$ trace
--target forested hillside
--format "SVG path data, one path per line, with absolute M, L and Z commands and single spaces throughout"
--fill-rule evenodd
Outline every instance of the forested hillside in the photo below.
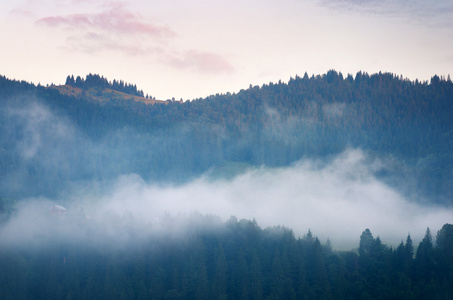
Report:
M 453 225 L 446 223 L 433 239 L 429 228 L 416 250 L 409 235 L 397 248 L 389 248 L 368 229 L 364 229 L 357 249 L 345 252 L 336 252 L 331 249 L 329 242 L 323 244 L 310 231 L 302 238 L 296 238 L 291 230 L 283 227 L 260 228 L 255 221 L 231 219 L 223 222 L 212 216 L 191 216 L 189 224 L 177 237 L 169 230 L 160 235 L 151 236 L 144 240 L 134 240 L 124 243 L 113 240 L 100 248 L 97 240 L 78 241 L 76 236 L 49 236 L 34 240 L 33 247 L 13 247 L 4 245 L 0 247 L 0 299 L 6 299 L 225 299 L 439 299 L 451 299 L 453 295 Z M 57 218 L 53 220 L 55 228 L 63 226 L 65 219 Z M 168 226 L 181 220 L 167 219 Z M 84 226 L 95 226 L 84 219 Z
M 217 95 L 190 101 L 156 101 L 132 85 L 91 74 L 84 78 L 68 76 L 65 86 L 42 86 L 0 77 L 0 288 L 0 299 L 404 299 L 449 299 L 453 297 L 453 225 L 449 224 L 453 194 L 453 84 L 449 78 L 432 77 L 430 82 L 411 81 L 386 73 L 369 75 L 362 72 L 344 77 L 341 73 L 330 71 L 323 75 L 296 77 L 288 81 L 250 87 L 237 93 Z M 257 216 L 266 220 L 299 220 L 312 214 L 320 231 L 326 228 L 322 223 L 345 228 L 329 237 L 338 240 L 353 231 L 362 233 L 351 251 L 335 251 L 328 240 L 324 244 L 309 231 L 304 237 L 297 237 L 291 229 L 277 225 L 262 229 L 253 218 Z M 415 246 L 410 234 L 398 245 L 388 246 L 369 230 L 348 222 L 347 218 L 380 225 L 380 232 L 402 232 L 419 221 L 446 224 L 432 236 L 429 228 Z M 212 208 L 233 212 L 231 219 L 210 215 Z M 239 220 L 234 215 L 246 212 L 253 217 Z M 360 153 L 360 161 L 354 166 L 355 154 Z M 207 214 L 197 213 L 195 209 L 206 208 Z
M 174 101 L 152 104 L 116 98 L 100 93 L 105 101 L 92 101 L 88 92 L 75 95 L 60 94 L 56 89 L 0 78 L 1 121 L 0 162 L 0 195 L 7 198 L 17 198 L 33 195 L 55 196 L 70 182 L 110 179 L 122 174 L 135 173 L 147 180 L 158 181 L 184 182 L 209 170 L 231 170 L 230 166 L 287 166 L 303 158 L 326 160 L 348 148 L 358 148 L 387 162 L 385 169 L 375 175 L 414 197 L 424 197 L 439 203 L 452 204 L 453 194 L 453 84 L 451 80 L 434 76 L 430 82 L 411 81 L 386 73 L 368 75 L 362 72 L 345 77 L 340 73 L 330 71 L 323 75 L 291 78 L 288 83 L 269 83 L 260 87 L 253 86 L 234 94 L 222 94 L 180 103 Z M 66 84 L 80 89 L 109 87 L 136 95 L 144 96 L 135 86 L 116 81 L 110 82 L 98 75 L 90 75 L 85 79 L 68 76 Z

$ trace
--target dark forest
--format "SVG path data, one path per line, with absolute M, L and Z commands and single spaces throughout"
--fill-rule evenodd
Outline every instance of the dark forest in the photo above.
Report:
M 233 217 L 224 223 L 215 217 L 197 215 L 191 217 L 192 225 L 185 229 L 183 238 L 170 235 L 152 236 L 143 241 L 99 247 L 90 243 L 76 243 L 69 238 L 63 239 L 50 238 L 32 247 L 0 247 L 0 299 L 7 299 L 450 299 L 453 295 L 453 225 L 446 223 L 433 239 L 429 228 L 419 245 L 413 245 L 410 235 L 395 248 L 386 246 L 368 229 L 363 230 L 358 248 L 350 251 L 333 251 L 328 241 L 324 245 L 310 231 L 301 238 L 296 238 L 290 229 L 282 227 L 260 228 L 255 221 L 239 220 Z M 64 219 L 55 219 L 56 225 Z M 176 220 L 166 219 L 170 224 Z

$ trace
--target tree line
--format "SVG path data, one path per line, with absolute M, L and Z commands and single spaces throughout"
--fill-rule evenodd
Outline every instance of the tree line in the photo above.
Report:
M 453 225 L 447 223 L 437 233 L 435 243 L 429 229 L 416 249 L 412 242 L 410 235 L 395 248 L 384 245 L 378 237 L 374 237 L 369 229 L 363 230 L 358 248 L 350 251 L 334 251 L 328 241 L 324 244 L 309 231 L 304 237 L 296 237 L 290 229 L 280 226 L 261 229 L 255 221 L 239 220 L 233 217 L 223 223 L 210 216 L 199 216 L 198 225 L 194 225 L 184 233 L 184 238 L 172 238 L 167 236 L 153 237 L 143 241 L 120 246 L 98 247 L 88 244 L 54 241 L 32 248 L 0 247 L 0 299 L 267 299 L 451 299 L 453 295 Z
M 122 80 L 113 80 L 113 82 L 109 82 L 106 78 L 97 74 L 93 74 L 89 73 L 85 78 L 78 76 L 74 79 L 74 75 L 67 76 L 65 84 L 70 86 L 79 88 L 83 89 L 88 89 L 92 88 L 97 89 L 105 89 L 109 88 L 118 91 L 137 96 L 144 97 L 144 94 L 142 90 L 138 90 L 136 84 L 130 84 L 126 83 Z

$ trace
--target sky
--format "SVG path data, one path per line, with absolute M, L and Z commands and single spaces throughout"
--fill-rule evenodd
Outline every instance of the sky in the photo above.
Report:
M 334 69 L 345 74 L 365 71 L 369 73 L 390 72 L 410 79 L 429 80 L 434 74 L 448 76 L 453 69 L 453 2 L 449 0 L 428 1 L 418 0 L 264 0 L 230 1 L 134 0 L 115 1 L 97 0 L 22 0 L 12 1 L 0 0 L 0 74 L 12 79 L 24 80 L 38 84 L 64 84 L 67 75 L 83 77 L 90 73 L 135 84 L 147 94 L 158 99 L 193 99 L 219 93 L 234 93 L 253 85 L 260 85 L 281 80 L 285 82 L 296 75 L 318 75 Z

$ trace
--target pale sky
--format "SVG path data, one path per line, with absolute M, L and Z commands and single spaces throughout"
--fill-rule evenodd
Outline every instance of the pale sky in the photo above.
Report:
M 453 73 L 453 0 L 269 0 L 196 0 L 192 1 L 172 0 L 129 0 L 117 1 L 95 0 L 0 0 L 0 74 L 9 78 L 44 84 L 64 84 L 67 75 L 84 76 L 90 73 L 102 75 L 110 80 L 117 79 L 135 84 L 147 94 L 163 100 L 171 98 L 192 99 L 218 93 L 236 92 L 249 86 L 288 80 L 296 75 L 324 74 L 330 69 L 353 74 L 360 70 L 372 73 L 381 71 L 394 73 L 410 79 L 429 80 L 434 74 L 446 76 Z

